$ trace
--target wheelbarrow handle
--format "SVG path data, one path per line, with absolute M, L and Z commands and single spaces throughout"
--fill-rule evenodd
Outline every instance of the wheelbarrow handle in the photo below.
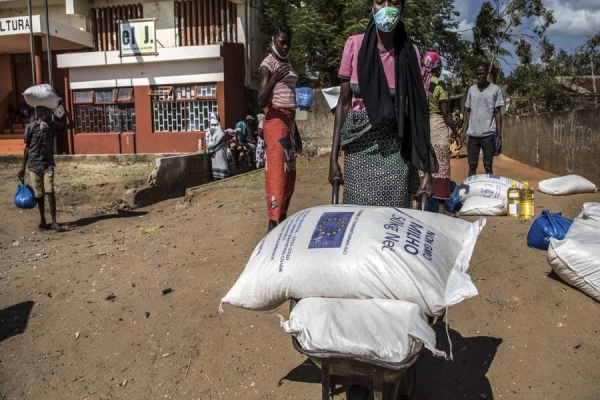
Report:
M 335 179 L 333 180 L 332 189 L 332 204 L 335 205 L 339 204 L 339 191 L 340 181 L 339 179 Z
M 422 211 L 427 211 L 429 200 L 429 195 L 425 192 L 418 197 L 418 208 Z

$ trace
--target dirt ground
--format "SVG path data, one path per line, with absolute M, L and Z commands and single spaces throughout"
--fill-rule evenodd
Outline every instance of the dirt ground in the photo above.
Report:
M 0 324 L 0 396 L 9 399 L 320 399 L 320 371 L 292 348 L 289 336 L 280 328 L 277 314 L 287 315 L 287 304 L 272 312 L 262 313 L 227 307 L 222 315 L 218 313 L 219 302 L 238 277 L 250 253 L 265 233 L 266 219 L 262 171 L 208 187 L 188 202 L 176 199 L 133 211 L 118 210 L 117 202 L 126 188 L 144 181 L 152 166 L 62 166 L 57 172 L 59 220 L 71 227 L 64 233 L 36 232 L 37 210 L 20 211 L 12 204 L 17 166 L 3 165 L 0 174 Z M 448 317 L 455 361 L 436 360 L 426 351 L 417 362 L 417 384 L 413 399 L 571 399 L 592 400 L 600 398 L 600 305 L 552 275 L 544 252 L 527 248 L 525 238 L 531 223 L 491 216 L 477 244 L 470 271 L 480 295 L 451 308 Z M 327 158 L 302 159 L 298 163 L 299 176 L 291 212 L 330 202 L 330 187 L 326 182 Z M 574 218 L 585 201 L 600 201 L 600 193 L 556 198 L 537 193 L 536 212 L 546 209 Z M 495 164 L 497 174 L 531 182 L 536 189 L 538 181 L 552 175 L 501 157 Z M 453 179 L 460 182 L 466 175 L 466 159 L 453 160 Z M 442 324 L 437 327 L 439 349 L 449 349 Z

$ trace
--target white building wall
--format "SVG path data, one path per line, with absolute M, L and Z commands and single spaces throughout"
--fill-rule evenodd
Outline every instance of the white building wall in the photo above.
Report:
M 262 0 L 237 0 L 233 5 L 237 7 L 237 42 L 246 45 L 246 83 L 251 89 L 259 90 L 259 67 L 265 55 L 264 46 L 264 35 L 261 33 L 259 23 L 261 16 L 260 9 Z M 163 48 L 169 48 L 176 47 L 176 41 L 174 11 L 174 2 L 170 0 L 94 0 L 92 4 L 90 0 L 90 8 L 97 8 L 110 6 L 142 3 L 144 18 L 157 18 L 156 35 L 158 42 L 158 52 Z M 50 0 L 49 13 L 50 19 L 70 26 L 76 29 L 91 33 L 91 25 L 89 16 L 67 15 L 65 0 Z M 27 16 L 26 2 L 19 0 L 12 2 L 4 2 L 0 1 L 0 18 Z M 35 0 L 32 14 L 44 17 L 44 8 L 37 5 Z
M 89 31 L 88 21 L 86 17 L 75 15 L 66 15 L 65 8 L 65 4 L 61 4 L 57 5 L 51 5 L 48 7 L 49 15 L 49 19 L 68 25 L 78 30 Z M 0 9 L 0 18 L 18 17 L 27 16 L 28 14 L 27 7 L 23 8 L 4 8 Z M 39 15 L 43 18 L 45 18 L 45 14 L 44 7 L 32 7 L 32 15 Z
M 190 61 L 180 61 L 169 63 L 157 63 L 104 66 L 100 68 L 89 67 L 85 68 L 73 68 L 69 70 L 69 75 L 71 90 L 87 89 L 158 85 L 168 85 L 217 82 L 224 80 L 222 60 L 214 60 Z

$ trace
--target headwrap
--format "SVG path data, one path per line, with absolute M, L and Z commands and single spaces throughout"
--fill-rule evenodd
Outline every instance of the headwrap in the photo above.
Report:
M 395 82 L 395 99 L 392 99 L 377 43 L 377 35 L 375 23 L 372 19 L 365 31 L 364 38 L 358 56 L 358 82 L 360 90 L 371 125 L 376 127 L 386 120 L 395 119 L 397 123 L 399 137 L 401 141 L 401 155 L 417 169 L 426 173 L 436 173 L 439 167 L 435 153 L 431 144 L 430 131 L 429 108 L 420 73 L 419 62 L 415 49 L 406 31 L 405 24 L 401 20 L 395 29 L 394 38 Z
M 433 75 L 433 70 L 440 66 L 442 61 L 441 57 L 438 53 L 434 52 L 427 52 L 423 58 L 421 71 L 421 75 L 423 80 L 424 86 L 426 93 L 430 93 L 430 85 L 431 79 Z
M 218 124 L 220 128 L 220 119 L 218 113 L 212 112 L 209 115 L 209 124 Z
M 265 115 L 261 113 L 259 114 L 257 114 L 258 125 L 257 128 L 259 130 L 263 130 L 264 124 Z
M 214 155 L 215 151 L 219 149 L 226 142 L 226 137 L 221 127 L 219 115 L 213 112 L 209 116 L 209 124 L 212 125 L 216 124 L 217 126 L 214 132 L 208 131 L 207 134 L 207 153 Z
M 238 139 L 240 143 L 245 143 L 246 139 L 247 131 L 247 124 L 243 121 L 241 121 L 236 124 L 235 129 L 239 131 L 239 134 Z

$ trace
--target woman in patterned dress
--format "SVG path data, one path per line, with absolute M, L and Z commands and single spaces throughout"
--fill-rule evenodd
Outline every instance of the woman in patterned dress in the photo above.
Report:
M 430 117 L 431 141 L 439 163 L 439 171 L 432 175 L 435 188 L 434 198 L 438 199 L 439 203 L 439 212 L 444 214 L 444 201 L 450 198 L 450 138 L 458 138 L 458 132 L 454 122 L 450 111 L 448 95 L 444 81 L 440 80 L 442 69 L 442 61 L 440 55 L 434 52 L 429 52 L 423 57 L 422 68 L 422 74 L 424 85 L 427 95 L 429 105 Z M 453 132 L 449 136 L 449 130 Z
M 374 19 L 370 22 L 364 34 L 352 36 L 346 42 L 340 66 L 341 91 L 336 112 L 329 175 L 330 182 L 337 180 L 344 184 L 343 202 L 349 204 L 411 208 L 414 195 L 425 192 L 433 196 L 434 188 L 431 173 L 437 172 L 437 161 L 430 140 L 428 105 L 421 77 L 418 50 L 413 46 L 400 17 L 405 0 L 374 1 L 372 7 Z M 338 161 L 340 148 L 344 150 L 344 173 L 343 177 Z M 419 170 L 425 174 L 419 183 Z
M 287 58 L 291 48 L 292 33 L 289 27 L 284 23 L 280 23 L 275 26 L 272 39 L 272 51 L 263 61 L 260 68 L 261 84 L 258 99 L 260 107 L 265 110 L 265 117 L 263 125 L 263 132 L 265 144 L 265 176 L 268 219 L 269 219 L 267 233 L 286 219 L 291 197 L 294 191 L 296 176 L 295 153 L 300 153 L 302 144 L 295 122 L 296 101 L 295 94 L 295 88 L 298 77 Z

